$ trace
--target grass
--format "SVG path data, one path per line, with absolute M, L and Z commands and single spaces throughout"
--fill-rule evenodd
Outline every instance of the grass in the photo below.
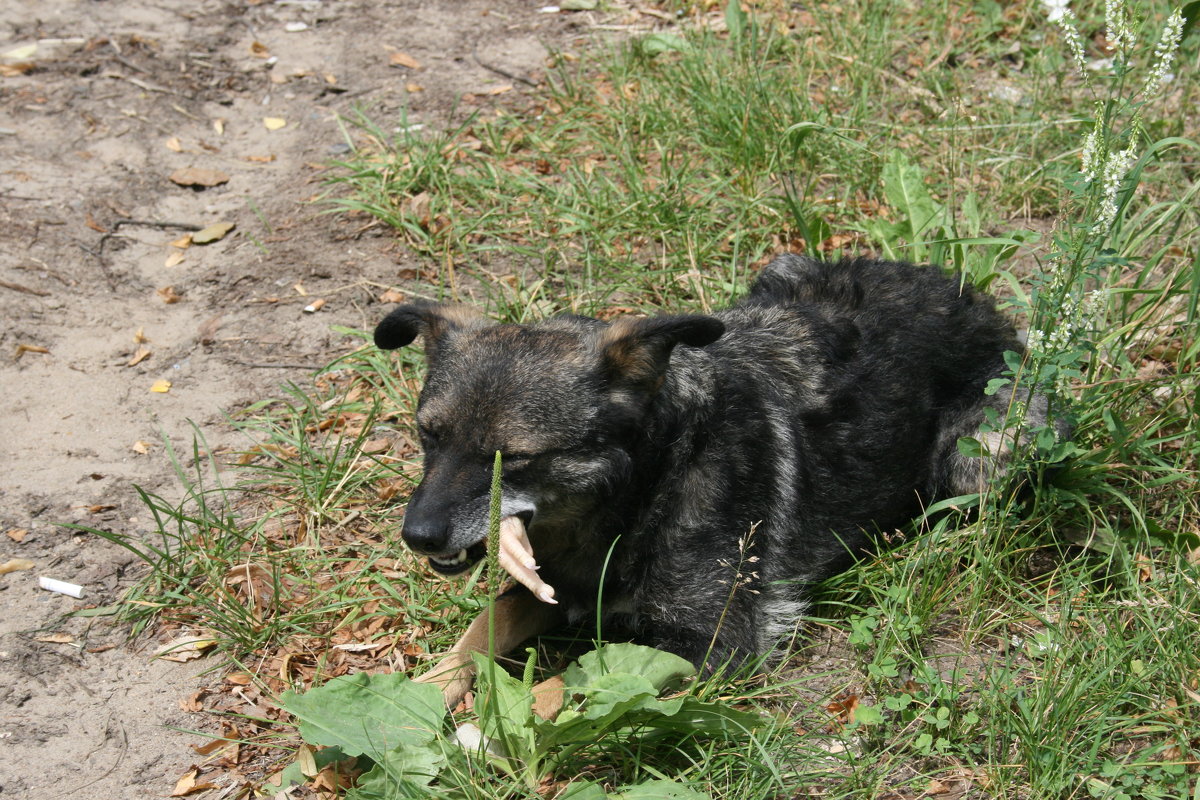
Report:
M 460 795 L 478 798 L 552 796 L 587 777 L 617 787 L 663 776 L 720 798 L 970 796 L 1004 798 L 1200 798 L 1200 503 L 1197 499 L 1200 225 L 1197 198 L 1196 35 L 1186 38 L 1163 96 L 1137 96 L 1166 6 L 1135 9 L 1147 22 L 1125 69 L 1078 73 L 1062 36 L 1037 3 L 884 4 L 850 0 L 822 5 L 755 3 L 754 15 L 708 2 L 666 2 L 687 24 L 583 53 L 557 53 L 558 66 L 527 106 L 477 112 L 440 131 L 411 131 L 406 120 L 379 120 L 367 109 L 345 124 L 353 154 L 334 172 L 329 199 L 336 211 L 377 218 L 428 258 L 428 282 L 403 288 L 420 296 L 462 298 L 515 322 L 565 310 L 591 314 L 715 308 L 739 296 L 762 260 L 784 248 L 826 254 L 859 251 L 943 264 L 996 294 L 1031 333 L 1031 355 L 1010 376 L 1053 396 L 1077 426 L 1069 443 L 1043 433 L 1029 464 L 1035 487 L 959 500 L 974 516 L 934 515 L 887 552 L 826 583 L 789 656 L 761 678 L 694 686 L 701 698 L 762 711 L 775 722 L 739 738 L 613 736 L 533 789 L 486 769 L 466 775 Z M 383 664 L 414 673 L 454 640 L 487 595 L 481 574 L 461 584 L 429 579 L 396 540 L 396 511 L 420 475 L 411 416 L 421 376 L 420 360 L 408 351 L 391 358 L 364 344 L 316 376 L 312 386 L 243 410 L 232 421 L 249 435 L 244 453 L 172 456 L 187 492 L 180 504 L 144 494 L 160 533 L 156 542 L 121 541 L 153 565 L 125 606 L 134 623 L 207 632 L 250 678 L 249 696 L 264 700 Z M 1105 222 L 1105 181 L 1079 177 L 1080 151 L 1097 118 L 1109 156 L 1130 147 L 1137 161 L 1112 193 L 1117 213 Z M 268 746 L 299 747 L 286 730 L 231 715 L 225 736 Z M 1105 6 L 1077 9 L 1089 58 L 1100 58 Z

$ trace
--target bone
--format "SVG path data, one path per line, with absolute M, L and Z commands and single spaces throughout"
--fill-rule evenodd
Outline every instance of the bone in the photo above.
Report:
M 550 604 L 558 604 L 554 598 L 555 590 L 537 575 L 538 568 L 532 547 L 527 537 L 523 522 L 518 517 L 510 516 L 502 519 L 500 525 L 499 561 L 502 567 L 516 580 L 527 588 L 541 601 Z

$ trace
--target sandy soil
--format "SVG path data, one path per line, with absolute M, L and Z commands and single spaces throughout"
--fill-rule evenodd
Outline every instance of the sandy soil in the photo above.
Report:
M 299 381 L 351 344 L 330 326 L 370 328 L 383 312 L 377 296 L 418 262 L 383 230 L 323 213 L 306 201 L 320 190 L 321 164 L 345 151 L 337 117 L 360 103 L 380 122 L 398 121 L 406 105 L 412 122 L 436 125 L 527 89 L 502 73 L 535 79 L 543 71 L 547 45 L 573 47 L 588 25 L 579 15 L 538 13 L 541 3 L 510 0 L 191 0 L 0 0 L 0 54 L 18 52 L 0 60 L 0 392 L 0 561 L 30 559 L 34 568 L 0 576 L 0 796 L 32 799 L 163 797 L 194 761 L 203 717 L 183 709 L 212 659 L 180 664 L 151 659 L 152 639 L 127 646 L 124 632 L 99 618 L 61 618 L 67 612 L 111 604 L 141 570 L 131 554 L 96 537 L 62 527 L 71 522 L 126 534 L 146 534 L 151 527 L 133 485 L 169 496 L 179 493 L 162 440 L 190 449 L 193 421 L 213 447 L 232 438 L 222 413 L 276 394 L 283 381 Z M 171 245 L 186 229 L 223 221 L 237 224 L 223 240 L 182 250 Z M 187 167 L 221 171 L 229 180 L 204 190 L 180 186 L 168 176 Z M 38 589 L 39 575 L 81 584 L 81 600 Z M 394 52 L 415 58 L 420 68 L 392 64 Z M 318 297 L 326 303 L 315 315 L 302 309 Z M 287 121 L 283 128 L 268 130 L 267 117 Z M 512 93 L 488 95 L 488 90 L 512 84 Z M 171 381 L 169 392 L 150 391 L 161 380 Z

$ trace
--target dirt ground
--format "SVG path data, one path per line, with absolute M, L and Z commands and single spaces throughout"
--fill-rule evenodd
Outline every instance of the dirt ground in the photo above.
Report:
M 0 563 L 27 558 L 34 566 L 0 577 L 0 796 L 33 799 L 166 797 L 197 756 L 203 718 L 183 707 L 215 659 L 180 664 L 154 659 L 152 637 L 128 646 L 123 631 L 101 618 L 62 618 L 63 613 L 111 604 L 142 569 L 129 553 L 99 538 L 62 527 L 71 522 L 130 535 L 152 530 L 133 486 L 173 497 L 180 492 L 162 441 L 190 451 L 193 422 L 212 446 L 235 441 L 223 412 L 278 394 L 282 382 L 298 382 L 352 345 L 332 325 L 369 329 L 383 312 L 376 298 L 418 262 L 385 230 L 331 214 L 308 202 L 321 189 L 322 165 L 346 150 L 338 118 L 360 104 L 380 123 L 398 124 L 407 105 L 410 122 L 435 126 L 498 102 L 511 102 L 544 72 L 547 46 L 570 49 L 591 31 L 590 14 L 544 14 L 538 0 L 0 0 L 0 299 L 4 321 L 0 334 Z M 234 231 L 206 246 L 173 247 L 188 229 L 235 222 Z M 181 186 L 169 177 L 184 167 L 218 171 L 228 180 L 208 188 Z M 39 575 L 82 585 L 80 600 L 39 589 Z M 303 311 L 316 298 L 326 302 L 317 314 Z M 264 119 L 285 121 L 272 131 Z

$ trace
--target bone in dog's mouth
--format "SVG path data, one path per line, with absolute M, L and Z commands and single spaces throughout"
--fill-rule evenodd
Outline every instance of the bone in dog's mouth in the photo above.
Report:
M 553 604 L 558 603 L 554 598 L 555 590 L 538 576 L 539 567 L 536 562 L 532 547 L 527 536 L 524 522 L 519 516 L 508 516 L 501 519 L 499 535 L 499 558 L 501 566 L 519 583 L 526 587 L 542 602 Z M 471 568 L 486 555 L 487 548 L 485 539 L 455 553 L 427 557 L 429 563 L 434 570 L 444 575 L 457 575 Z

